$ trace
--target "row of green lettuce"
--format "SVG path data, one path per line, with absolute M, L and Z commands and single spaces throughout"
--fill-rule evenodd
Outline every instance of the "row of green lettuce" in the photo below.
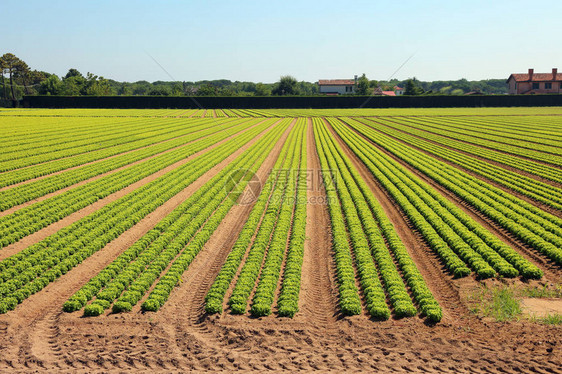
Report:
M 422 166 L 427 167 L 439 161 L 388 137 L 354 120 L 346 119 L 348 126 L 334 120 L 334 128 L 368 167 L 374 175 L 400 205 L 409 217 L 411 221 L 422 234 L 435 252 L 439 255 L 448 269 L 457 276 L 464 276 L 470 273 L 469 268 L 473 269 L 480 278 L 486 278 L 494 276 L 513 277 L 520 275 L 525 278 L 541 278 L 542 271 L 488 231 L 457 206 L 445 198 L 427 183 L 405 168 L 386 153 L 380 150 L 367 140 L 363 136 L 381 145 L 387 145 L 389 150 L 395 150 L 394 146 L 399 147 L 404 152 L 398 153 Z M 441 163 L 447 170 L 439 169 L 444 173 L 454 174 L 458 170 Z M 450 179 L 462 184 L 452 174 Z M 468 184 L 463 184 L 463 189 L 471 188 Z M 351 127 L 363 135 L 358 135 Z
M 214 129 L 193 135 L 193 141 L 157 156 L 135 164 L 84 184 L 76 186 L 68 190 L 43 200 L 31 204 L 4 216 L 0 217 L 0 247 L 4 247 L 21 239 L 101 199 L 159 171 L 183 160 L 216 144 L 255 125 L 257 120 L 243 122 L 221 131 Z M 76 174 L 80 180 L 80 171 L 69 171 L 71 176 Z M 272 124 L 275 120 L 268 120 L 264 123 Z M 65 179 L 65 172 L 60 178 Z M 10 189 L 2 192 L 9 193 Z M 98 166 L 90 166 L 94 169 Z M 43 179 L 37 182 L 42 183 Z
M 32 245 L 0 262 L 0 312 L 5 312 L 13 308 L 32 294 L 36 293 L 98 251 L 196 180 L 206 172 L 229 156 L 240 146 L 250 141 L 269 127 L 272 123 L 263 123 L 240 134 L 237 138 L 217 146 L 198 157 L 161 176 L 91 214 L 60 230 L 56 233 L 39 242 Z
M 85 306 L 84 314 L 90 316 L 99 315 L 112 306 L 112 312 L 130 311 L 156 283 L 170 277 L 172 269 L 166 270 L 170 265 L 179 263 L 180 258 L 188 253 L 194 257 L 202 247 L 224 217 L 237 200 L 236 191 L 245 187 L 252 175 L 276 142 L 286 126 L 279 125 L 231 163 L 172 211 L 151 230 L 131 246 L 109 265 L 87 283 L 64 304 L 63 309 L 67 312 L 73 312 Z M 161 294 L 152 292 L 149 301 L 143 303 L 143 310 L 158 310 L 168 298 Z

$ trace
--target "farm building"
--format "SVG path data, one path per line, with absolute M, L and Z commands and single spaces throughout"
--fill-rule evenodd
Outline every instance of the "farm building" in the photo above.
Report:
M 529 69 L 528 73 L 516 74 L 511 74 L 507 81 L 509 94 L 555 94 L 562 93 L 562 73 L 557 73 L 557 68 L 553 68 L 551 73 L 534 73 L 534 69 Z
M 356 79 L 335 79 L 331 80 L 318 80 L 319 89 L 319 93 L 324 94 L 340 95 L 343 94 L 354 94 L 356 91 Z

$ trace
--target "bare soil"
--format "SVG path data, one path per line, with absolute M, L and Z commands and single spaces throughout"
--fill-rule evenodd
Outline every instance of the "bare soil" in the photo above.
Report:
M 521 307 L 524 314 L 533 317 L 546 317 L 550 315 L 562 315 L 562 299 L 548 299 L 528 298 L 524 298 L 521 302 Z

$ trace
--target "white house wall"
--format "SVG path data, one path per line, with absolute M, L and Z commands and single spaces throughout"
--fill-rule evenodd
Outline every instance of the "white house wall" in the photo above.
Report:
M 355 91 L 355 87 L 353 88 L 353 92 L 346 92 L 346 85 L 338 86 L 333 85 L 329 86 L 328 86 L 323 85 L 319 86 L 319 92 L 322 93 L 330 93 L 347 94 L 354 93 Z

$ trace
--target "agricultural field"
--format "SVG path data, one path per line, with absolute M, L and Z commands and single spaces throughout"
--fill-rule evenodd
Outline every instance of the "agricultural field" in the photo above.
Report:
M 94 109 L 0 109 L 0 371 L 73 371 L 288 370 L 479 373 L 512 372 L 562 373 L 562 108 L 461 108 L 457 109 L 341 109 L 319 110 L 162 109 L 146 110 Z

